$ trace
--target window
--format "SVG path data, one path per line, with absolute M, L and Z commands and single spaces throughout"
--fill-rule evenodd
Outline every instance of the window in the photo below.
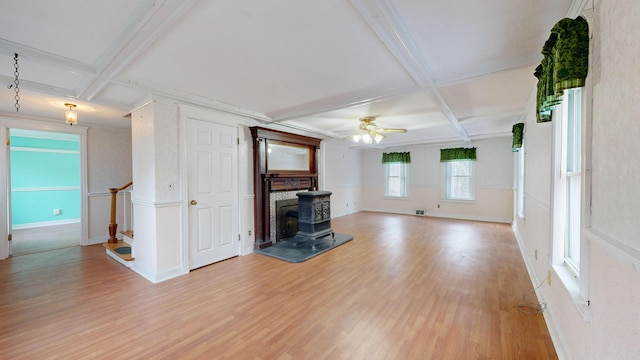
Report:
M 454 200 L 473 200 L 473 180 L 472 176 L 473 168 L 473 162 L 470 160 L 459 160 L 453 161 L 443 162 L 444 186 L 444 198 Z
M 580 273 L 581 216 L 582 212 L 581 204 L 582 192 L 582 147 L 581 134 L 582 130 L 581 101 L 581 90 L 578 88 L 565 91 L 562 104 L 556 109 L 558 113 L 555 120 L 556 142 L 555 147 L 556 173 L 554 185 L 553 249 L 553 261 L 555 265 L 566 264 L 578 277 Z
M 406 197 L 407 193 L 406 189 L 407 187 L 406 181 L 407 175 L 407 163 L 385 163 L 386 171 L 386 186 L 385 195 L 389 197 Z
M 588 211 L 584 200 L 590 197 L 584 169 L 591 165 L 584 160 L 588 156 L 589 150 L 583 142 L 583 136 L 588 136 L 590 129 L 584 118 L 583 106 L 583 92 L 581 87 L 564 91 L 562 104 L 556 107 L 553 117 L 554 128 L 553 161 L 552 202 L 551 215 L 552 227 L 551 250 L 551 262 L 556 273 L 571 295 L 582 314 L 585 321 L 589 322 L 590 316 L 589 304 L 588 255 L 588 246 L 585 246 L 587 240 L 582 237 L 581 230 L 588 225 L 586 217 Z
M 525 157 L 524 155 L 525 151 L 524 144 L 523 143 L 519 150 L 518 157 L 517 193 L 517 211 L 518 215 L 522 218 L 524 217 L 524 169 L 525 169 L 524 165 Z
M 565 158 L 564 171 L 566 175 L 566 226 L 564 259 L 566 263 L 579 273 L 580 259 L 581 200 L 581 185 L 582 181 L 581 162 L 582 147 L 581 142 L 581 125 L 582 121 L 581 112 L 581 93 L 580 88 L 568 91 L 567 100 L 563 105 L 563 114 L 567 115 L 563 126 L 566 133 L 566 140 L 564 146 Z

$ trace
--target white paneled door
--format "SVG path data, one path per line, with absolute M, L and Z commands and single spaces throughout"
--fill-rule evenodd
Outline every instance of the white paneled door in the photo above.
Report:
M 237 143 L 238 131 L 236 127 L 216 124 L 190 118 L 187 125 L 188 199 L 190 270 L 239 255 L 238 180 L 238 147 Z

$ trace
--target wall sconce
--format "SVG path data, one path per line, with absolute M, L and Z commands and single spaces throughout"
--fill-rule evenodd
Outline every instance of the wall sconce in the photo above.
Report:
M 73 109 L 77 108 L 75 104 L 68 103 L 63 104 L 70 109 L 66 112 L 65 121 L 66 123 L 72 126 L 72 125 L 77 124 L 77 112 Z

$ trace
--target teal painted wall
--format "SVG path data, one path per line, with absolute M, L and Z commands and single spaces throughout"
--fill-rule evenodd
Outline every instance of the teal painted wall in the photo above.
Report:
M 11 148 L 10 152 L 11 168 L 12 226 L 49 222 L 68 222 L 80 219 L 80 165 L 79 141 L 62 140 L 11 136 Z M 54 215 L 53 209 L 60 209 L 60 215 Z

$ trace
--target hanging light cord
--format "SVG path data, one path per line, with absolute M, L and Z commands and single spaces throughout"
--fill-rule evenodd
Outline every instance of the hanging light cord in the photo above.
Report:
M 16 112 L 19 112 L 20 106 L 19 102 L 20 98 L 19 93 L 20 89 L 19 88 L 20 81 L 19 80 L 19 70 L 18 57 L 18 53 L 15 53 L 15 57 L 14 58 L 15 62 L 14 66 L 15 70 L 14 72 L 15 78 L 14 82 L 15 86 L 14 85 L 15 97 L 16 103 L 15 104 Z

